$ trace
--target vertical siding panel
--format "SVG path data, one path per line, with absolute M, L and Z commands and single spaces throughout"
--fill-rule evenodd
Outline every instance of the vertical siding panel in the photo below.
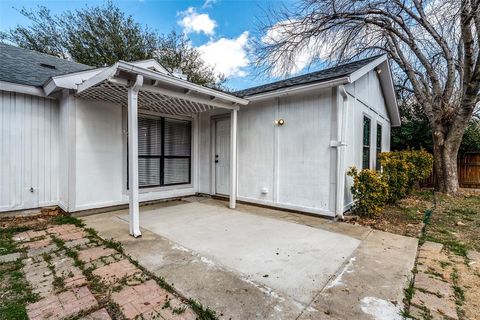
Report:
M 5 156 L 6 142 L 7 136 L 5 133 L 6 129 L 7 131 L 5 118 L 7 114 L 7 110 L 8 106 L 6 103 L 6 98 L 4 92 L 0 91 L 0 208 L 7 205 L 6 200 L 7 199 L 6 188 L 9 185 L 6 183 L 7 177 L 6 173 L 7 167 L 6 169 L 7 164 L 5 160 L 4 161 Z
M 39 128 L 39 114 L 41 105 L 39 97 L 32 97 L 32 101 L 31 105 L 32 109 L 32 115 L 31 138 L 32 136 L 31 145 L 31 181 L 31 185 L 34 189 L 34 192 L 30 194 L 33 206 L 38 207 L 39 203 L 39 172 L 38 167 L 40 154 L 39 153 L 39 137 L 40 133 Z
M 45 170 L 46 164 L 45 157 L 46 153 L 45 146 L 45 134 L 46 136 L 45 128 L 45 111 L 46 103 L 45 99 L 38 99 L 38 129 L 38 159 L 36 169 L 38 173 L 37 177 L 38 181 L 37 185 L 38 191 L 38 201 L 40 205 L 45 201 Z
M 5 211 L 32 208 L 56 202 L 58 198 L 58 127 L 59 123 L 58 116 L 58 105 L 55 100 L 10 92 L 0 91 L 0 211 Z M 34 187 L 34 193 L 29 192 L 30 187 Z
M 16 198 L 15 206 L 22 207 L 23 203 L 23 198 L 22 187 L 24 183 L 24 166 L 23 164 L 24 137 L 22 128 L 24 124 L 24 116 L 23 118 L 24 110 L 24 99 L 23 95 L 19 94 L 15 94 L 16 111 L 18 116 L 17 120 L 17 124 L 14 130 L 16 134 L 16 138 L 17 142 L 15 144 L 19 147 L 16 149 L 17 155 L 17 161 L 15 166 L 16 176 L 16 191 L 15 200 Z
M 22 192 L 23 196 L 22 198 L 24 206 L 29 206 L 29 195 L 27 189 L 31 183 L 31 130 L 28 130 L 32 127 L 31 110 L 32 112 L 31 103 L 31 96 L 22 95 L 23 103 L 23 115 L 24 119 L 22 127 L 21 125 L 23 136 L 23 169 L 24 173 L 23 178 Z
M 44 133 L 44 147 L 45 151 L 44 162 L 44 177 L 45 181 L 44 186 L 44 201 L 49 201 L 52 199 L 51 182 L 51 172 L 52 160 L 51 155 L 52 155 L 50 139 L 51 141 L 51 131 L 53 130 L 52 126 L 53 124 L 51 120 L 51 100 L 45 100 L 44 117 L 44 126 L 45 124 Z
M 59 199 L 59 176 L 60 178 L 59 169 L 59 137 L 60 115 L 60 111 L 58 103 L 51 103 L 50 107 L 51 117 L 51 127 L 52 129 L 50 137 L 51 137 L 51 153 L 50 158 L 51 168 L 50 166 L 51 173 L 50 177 L 51 185 L 50 189 L 51 191 L 51 199 L 58 201 Z

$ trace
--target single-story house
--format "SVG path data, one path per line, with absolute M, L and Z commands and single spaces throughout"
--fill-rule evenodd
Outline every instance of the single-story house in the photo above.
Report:
M 202 194 L 228 196 L 233 209 L 237 200 L 332 217 L 341 216 L 351 205 L 350 178 L 345 175 L 349 167 L 378 168 L 377 153 L 390 150 L 390 128 L 401 124 L 387 56 L 377 56 L 233 93 L 228 93 L 187 82 L 181 75 L 170 73 L 154 60 L 130 62 L 120 61 L 109 67 L 95 68 L 17 47 L 0 44 L 0 212 L 57 205 L 69 213 L 129 203 L 132 235 L 139 235 L 138 222 L 139 202 Z

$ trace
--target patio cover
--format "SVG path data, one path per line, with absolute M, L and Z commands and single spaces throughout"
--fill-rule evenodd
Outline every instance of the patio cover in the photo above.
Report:
M 120 61 L 109 67 L 104 69 L 77 85 L 76 96 L 89 99 L 108 101 L 128 108 L 128 139 L 129 179 L 130 183 L 129 200 L 130 234 L 136 237 L 141 235 L 139 227 L 138 170 L 138 109 L 144 109 L 172 115 L 189 115 L 217 108 L 227 109 L 231 111 L 231 146 L 236 146 L 237 132 L 237 113 L 240 105 L 246 105 L 249 101 L 221 91 L 197 85 L 163 72 L 153 70 L 130 63 Z M 229 208 L 235 208 L 236 198 L 236 148 L 232 147 L 230 151 L 230 197 Z

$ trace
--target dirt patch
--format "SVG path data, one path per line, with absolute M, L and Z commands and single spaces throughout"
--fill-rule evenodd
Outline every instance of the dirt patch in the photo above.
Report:
M 41 209 L 39 213 L 34 215 L 26 216 L 21 215 L 8 217 L 0 217 L 0 228 L 7 228 L 24 227 L 35 230 L 39 230 L 45 228 L 50 222 L 52 218 L 58 216 L 65 215 L 64 211 L 57 207 L 52 208 L 47 208 Z
M 378 230 L 407 236 L 418 237 L 420 234 L 423 224 L 424 212 L 433 205 L 431 200 L 432 194 L 430 191 L 419 191 L 409 197 L 401 200 L 395 205 L 386 206 L 383 212 L 379 217 L 374 219 L 362 218 L 358 219 L 357 222 L 362 225 L 371 227 Z

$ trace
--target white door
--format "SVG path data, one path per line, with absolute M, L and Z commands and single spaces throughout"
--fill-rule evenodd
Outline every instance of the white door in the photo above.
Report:
M 216 120 L 215 125 L 215 192 L 218 194 L 229 195 L 229 184 L 230 162 L 230 119 L 229 118 L 225 119 L 220 119 Z

